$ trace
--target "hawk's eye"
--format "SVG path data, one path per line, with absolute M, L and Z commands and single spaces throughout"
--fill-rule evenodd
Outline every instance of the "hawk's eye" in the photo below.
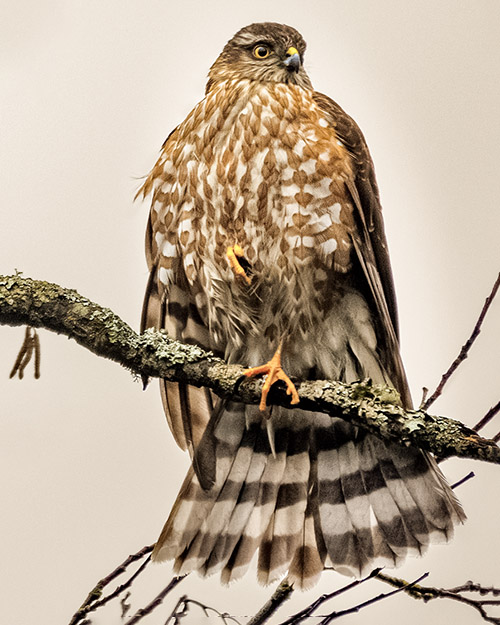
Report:
M 263 59 L 267 57 L 272 53 L 271 49 L 267 46 L 261 44 L 254 47 L 253 51 L 253 55 L 257 58 L 259 59 Z

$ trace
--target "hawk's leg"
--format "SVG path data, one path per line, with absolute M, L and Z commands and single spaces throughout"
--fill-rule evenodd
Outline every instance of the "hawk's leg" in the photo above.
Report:
M 281 357 L 282 341 L 281 340 L 278 348 L 272 358 L 264 365 L 247 369 L 244 373 L 248 378 L 257 375 L 267 374 L 267 376 L 262 391 L 261 400 L 259 406 L 260 411 L 265 411 L 267 398 L 271 385 L 278 380 L 284 381 L 287 387 L 287 394 L 292 396 L 291 404 L 295 404 L 299 403 L 299 396 L 294 384 L 283 370 L 281 366 Z
M 238 244 L 234 244 L 236 245 L 227 247 L 226 254 L 229 261 L 231 267 L 233 271 L 237 277 L 242 277 L 246 280 L 247 284 L 251 284 L 251 278 L 246 272 L 239 260 L 239 258 L 244 258 L 244 251 Z

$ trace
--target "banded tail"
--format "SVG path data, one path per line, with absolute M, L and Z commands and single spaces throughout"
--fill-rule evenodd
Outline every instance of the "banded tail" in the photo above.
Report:
M 174 569 L 178 575 L 194 571 L 206 576 L 219 572 L 225 584 L 242 577 L 258 550 L 258 579 L 263 584 L 273 583 L 288 571 L 288 580 L 304 590 L 316 583 L 325 566 L 332 566 L 342 574 L 362 576 L 379 566 L 397 567 L 408 555 L 422 555 L 430 543 L 445 542 L 452 536 L 454 525 L 466 519 L 462 509 L 433 459 L 422 451 L 385 442 L 341 420 L 299 410 L 273 409 L 274 454 L 269 441 L 268 426 L 256 408 L 237 404 L 227 404 L 216 424 L 208 429 L 198 449 L 197 465 L 211 486 L 204 490 L 194 470 L 190 469 L 153 553 L 153 561 L 175 560 Z

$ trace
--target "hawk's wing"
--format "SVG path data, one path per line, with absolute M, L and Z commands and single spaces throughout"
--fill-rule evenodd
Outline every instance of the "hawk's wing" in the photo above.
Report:
M 197 308 L 192 299 L 186 280 L 170 285 L 168 289 L 161 284 L 158 278 L 159 266 L 159 252 L 153 230 L 151 208 L 146 231 L 146 257 L 150 273 L 144 299 L 141 321 L 141 332 L 149 328 L 164 330 L 174 339 L 184 342 L 198 345 L 208 350 L 210 346 L 208 331 L 198 312 Z M 160 387 L 163 404 L 169 426 L 178 445 L 183 449 L 188 450 L 192 458 L 212 413 L 215 404 L 218 400 L 209 389 L 195 387 L 185 384 L 160 379 Z M 157 173 L 155 167 L 138 194 L 147 195 L 151 192 Z M 163 148 L 175 132 L 174 130 L 166 139 Z
M 352 157 L 354 177 L 347 185 L 355 207 L 356 231 L 351 235 L 358 263 L 354 271 L 358 273 L 355 286 L 362 291 L 375 314 L 374 319 L 383 362 L 395 387 L 399 392 L 405 406 L 410 407 L 412 403 L 409 388 L 400 354 L 396 298 L 378 191 L 373 164 L 364 136 L 356 123 L 338 104 L 323 94 L 316 92 L 314 98 L 319 107 L 323 110 L 341 142 L 345 145 Z

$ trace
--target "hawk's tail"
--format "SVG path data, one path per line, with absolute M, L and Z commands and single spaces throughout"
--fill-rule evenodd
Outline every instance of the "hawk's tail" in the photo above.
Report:
M 243 576 L 258 549 L 258 579 L 265 584 L 275 581 L 287 572 L 289 581 L 302 588 L 313 586 L 325 566 L 332 566 L 341 573 L 360 576 L 379 566 L 396 566 L 409 554 L 422 554 L 431 542 L 446 541 L 451 537 L 454 525 L 464 520 L 465 515 L 433 459 L 421 451 L 384 442 L 351 426 L 344 421 L 298 410 L 275 409 L 271 421 L 274 433 L 270 436 L 268 427 L 254 407 L 232 404 L 224 412 L 201 445 L 198 470 L 206 470 L 213 485 L 205 491 L 192 468 L 188 474 L 153 553 L 153 560 L 175 559 L 175 573 L 182 574 L 195 570 L 206 576 L 221 570 L 222 581 L 227 583 Z

